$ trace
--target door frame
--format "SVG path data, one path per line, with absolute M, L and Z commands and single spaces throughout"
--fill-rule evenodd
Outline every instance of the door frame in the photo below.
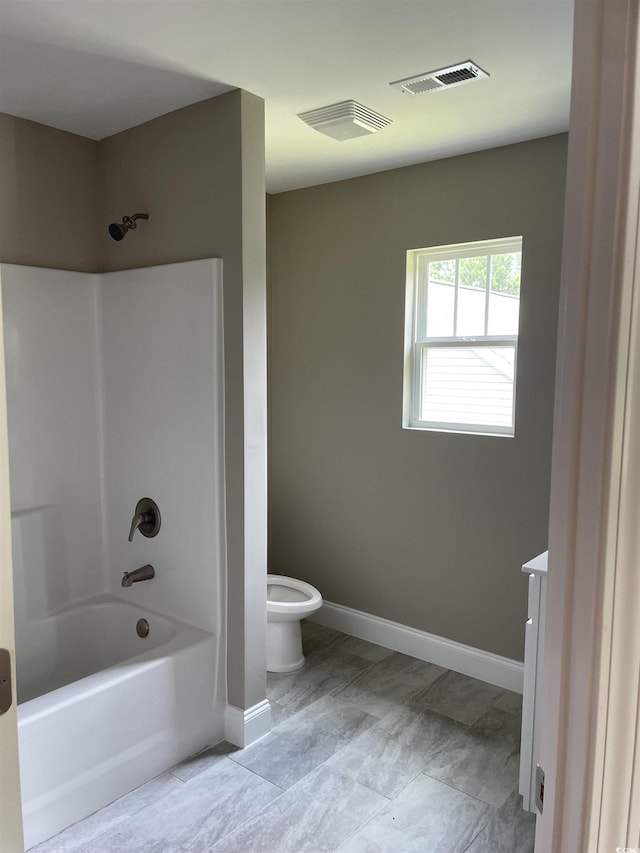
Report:
M 638 678 L 640 670 L 640 535 L 640 265 L 639 244 L 640 222 L 640 77 L 638 63 L 638 0 L 576 0 L 571 113 L 565 218 L 551 488 L 548 587 L 540 763 L 545 773 L 544 810 L 537 820 L 536 853 L 560 853 L 571 850 L 608 851 L 638 845 L 640 828 L 640 763 Z
M 18 742 L 13 591 L 13 573 L 11 543 L 11 517 L 9 483 L 9 463 L 5 371 L 5 357 L 2 315 L 2 291 L 0 286 L 0 647 L 8 649 L 11 656 L 11 678 L 13 702 L 8 712 L 0 717 L 0 853 L 15 853 L 24 849 L 20 779 L 19 775 Z

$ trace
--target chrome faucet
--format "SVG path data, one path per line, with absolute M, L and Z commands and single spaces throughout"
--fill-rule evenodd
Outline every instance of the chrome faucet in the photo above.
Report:
M 148 564 L 131 572 L 124 572 L 121 583 L 122 587 L 130 587 L 135 583 L 151 579 L 155 577 L 155 571 L 153 565 Z

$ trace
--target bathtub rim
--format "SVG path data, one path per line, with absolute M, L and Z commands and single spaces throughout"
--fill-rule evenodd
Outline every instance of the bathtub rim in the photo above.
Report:
M 151 668 L 160 664 L 163 659 L 187 647 L 209 641 L 213 638 L 217 648 L 218 638 L 216 634 L 181 621 L 167 615 L 108 593 L 101 593 L 71 603 L 57 609 L 38 622 L 47 621 L 74 610 L 94 605 L 107 604 L 122 605 L 140 614 L 138 618 L 148 617 L 165 619 L 175 630 L 175 634 L 169 640 L 88 675 L 17 704 L 18 728 L 46 714 L 77 701 L 88 692 L 93 693 L 105 688 L 114 681 L 124 681 L 134 676 L 138 667 Z M 216 661 L 212 660 L 212 665 L 216 666 Z

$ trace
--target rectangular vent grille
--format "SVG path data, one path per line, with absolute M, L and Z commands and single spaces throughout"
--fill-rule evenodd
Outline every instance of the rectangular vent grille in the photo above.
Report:
M 478 78 L 478 73 L 473 68 L 465 67 L 455 71 L 443 73 L 437 75 L 437 80 L 445 85 L 450 85 Z
M 298 114 L 299 118 L 314 129 L 340 141 L 373 133 L 390 125 L 392 121 L 359 103 L 352 100 L 348 100 Z
M 398 89 L 404 93 L 416 95 L 452 87 L 491 76 L 470 60 L 468 61 L 452 66 L 425 73 L 390 83 L 391 86 Z

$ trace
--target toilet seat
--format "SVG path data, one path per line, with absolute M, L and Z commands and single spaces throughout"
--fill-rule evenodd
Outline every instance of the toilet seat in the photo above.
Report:
M 284 616 L 289 615 L 300 618 L 307 614 L 315 611 L 322 605 L 322 598 L 318 590 L 311 585 L 301 580 L 285 576 L 267 574 L 267 606 L 268 612 Z M 278 586 L 282 589 L 281 593 L 276 592 Z M 285 596 L 292 595 L 288 600 Z M 280 594 L 283 598 L 278 597 Z

